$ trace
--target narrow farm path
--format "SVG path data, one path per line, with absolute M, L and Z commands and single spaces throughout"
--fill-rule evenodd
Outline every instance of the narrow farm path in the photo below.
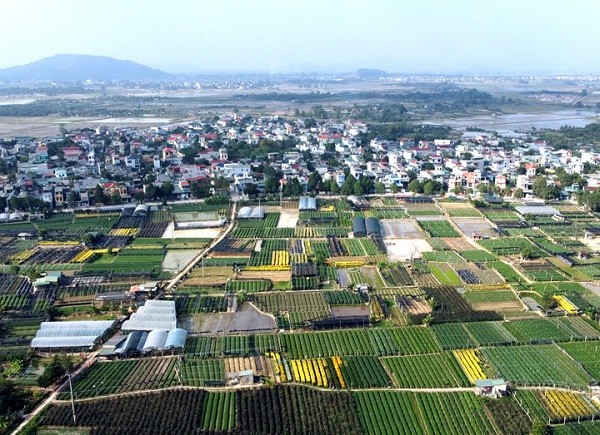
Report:
M 52 393 L 44 400 L 30 413 L 26 417 L 12 433 L 11 431 L 11 435 L 16 435 L 33 419 L 38 415 L 51 403 L 56 400 L 59 393 L 69 388 L 69 379 L 67 378 L 63 383 L 56 387 Z M 76 378 L 80 374 L 89 366 L 89 362 L 93 361 L 99 352 L 99 350 L 90 354 L 71 374 L 72 378 Z

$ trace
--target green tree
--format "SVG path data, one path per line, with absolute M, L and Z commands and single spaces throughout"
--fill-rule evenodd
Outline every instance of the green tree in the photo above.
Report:
M 354 194 L 354 185 L 355 185 L 357 181 L 355 177 L 353 175 L 349 174 L 347 177 L 345 182 L 342 187 L 341 192 L 343 195 L 348 196 Z
M 516 188 L 513 193 L 514 198 L 519 199 L 523 198 L 524 196 L 524 194 L 523 189 L 519 188 Z
M 258 190 L 255 184 L 253 183 L 246 183 L 245 187 L 244 188 L 244 193 L 249 196 L 252 197 L 258 195 Z
M 429 180 L 423 184 L 422 189 L 423 193 L 426 195 L 430 195 L 434 193 L 434 190 L 435 186 L 433 181 L 431 180 Z
M 166 181 L 161 185 L 160 189 L 161 197 L 165 199 L 166 200 L 170 199 L 174 191 L 174 186 L 170 181 Z
M 211 195 L 211 185 L 209 180 L 195 180 L 190 183 L 190 192 L 194 198 L 205 198 Z
M 287 197 L 295 197 L 299 196 L 303 194 L 303 188 L 298 179 L 297 178 L 293 178 L 288 180 L 284 186 L 283 195 Z
M 337 182 L 333 179 L 331 179 L 330 182 L 330 189 L 332 194 L 336 195 L 340 193 L 340 188 Z
M 268 194 L 273 194 L 278 192 L 280 187 L 279 180 L 274 176 L 268 176 L 265 180 L 265 192 Z
M 307 190 L 310 192 L 318 192 L 322 189 L 323 185 L 323 181 L 321 176 L 317 171 L 313 171 L 310 175 L 308 179 L 307 186 Z
M 408 188 L 410 192 L 417 193 L 423 193 L 423 185 L 415 178 L 409 183 Z
M 380 194 L 385 194 L 386 192 L 386 188 L 384 184 L 380 181 L 379 180 L 376 184 L 375 182 L 375 193 Z
M 354 195 L 358 196 L 362 196 L 365 192 L 364 192 L 362 184 L 360 182 L 356 182 L 354 185 Z
M 71 190 L 67 198 L 68 205 L 71 207 L 74 207 L 79 200 L 80 202 L 80 196 L 79 192 L 75 191 L 76 190 Z
M 534 180 L 532 186 L 532 190 L 533 194 L 539 198 L 544 199 L 548 199 L 552 196 L 551 188 L 549 188 L 547 182 L 547 178 L 543 176 L 537 176 Z
M 396 183 L 392 183 L 390 187 L 390 188 L 391 193 L 395 193 L 394 194 L 399 192 L 399 187 Z

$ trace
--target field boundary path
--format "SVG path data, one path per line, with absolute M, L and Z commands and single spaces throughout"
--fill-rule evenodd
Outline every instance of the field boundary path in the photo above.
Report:
M 221 232 L 219 236 L 207 247 L 202 251 L 187 264 L 182 271 L 179 272 L 169 283 L 164 290 L 168 291 L 172 290 L 178 283 L 184 279 L 189 272 L 219 243 L 232 231 L 235 225 L 235 215 L 237 207 L 237 202 L 234 201 L 232 206 L 229 224 L 225 230 Z
M 20 433 L 28 423 L 44 410 L 48 405 L 57 399 L 59 393 L 69 388 L 69 381 L 68 376 L 50 395 L 34 408 L 19 425 L 15 430 L 11 432 L 11 435 L 16 435 Z M 71 374 L 71 378 L 76 378 L 85 370 L 89 367 L 89 363 L 96 357 L 99 352 L 99 350 L 90 354 Z

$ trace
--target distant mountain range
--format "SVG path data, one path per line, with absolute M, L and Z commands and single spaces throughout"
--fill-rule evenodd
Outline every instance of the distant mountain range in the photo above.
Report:
M 120 60 L 114 58 L 101 56 L 65 54 L 60 54 L 36 61 L 25 65 L 12 67 L 0 70 L 0 82 L 39 82 L 48 81 L 59 82 L 92 80 L 97 81 L 130 80 L 159 80 L 169 78 L 170 74 L 153 68 L 130 61 Z

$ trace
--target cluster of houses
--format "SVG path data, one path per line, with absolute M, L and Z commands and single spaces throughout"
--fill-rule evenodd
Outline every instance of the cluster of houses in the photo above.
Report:
M 195 121 L 173 129 L 158 127 L 87 128 L 61 137 L 32 138 L 28 137 L 6 138 L 0 147 L 0 158 L 8 165 L 16 168 L 16 175 L 0 177 L 0 194 L 10 204 L 10 198 L 35 197 L 53 208 L 91 206 L 99 202 L 97 195 L 102 192 L 104 202 L 121 203 L 136 202 L 148 197 L 148 192 L 170 183 L 169 199 L 187 199 L 193 196 L 191 185 L 195 182 L 205 182 L 214 187 L 214 179 L 226 180 L 231 192 L 243 193 L 251 183 L 259 194 L 265 191 L 266 176 L 258 168 L 266 165 L 283 174 L 282 184 L 294 178 L 306 189 L 311 171 L 318 171 L 323 181 L 333 180 L 341 188 L 349 174 L 356 178 L 366 177 L 384 185 L 387 190 L 403 191 L 415 177 L 422 182 L 430 180 L 442 183 L 448 192 L 477 192 L 479 186 L 494 187 L 494 192 L 505 195 L 519 188 L 525 196 L 532 195 L 532 185 L 541 168 L 561 167 L 568 173 L 583 173 L 586 163 L 594 165 L 600 162 L 600 154 L 586 151 L 555 150 L 542 141 L 528 140 L 528 136 L 512 133 L 500 136 L 479 132 L 465 132 L 460 139 L 442 138 L 430 141 L 401 138 L 392 141 L 374 138 L 367 143 L 363 139 L 369 132 L 368 124 L 358 121 L 307 123 L 303 120 L 274 117 L 253 118 L 235 113 L 226 113 L 219 116 Z M 228 152 L 241 142 L 257 147 L 264 141 L 284 141 L 293 143 L 295 148 L 268 153 L 253 160 L 248 156 L 231 159 Z M 586 188 L 597 189 L 600 184 L 600 176 L 589 175 Z M 580 186 L 560 186 L 566 196 L 577 192 Z M 554 183 L 551 175 L 547 182 Z

